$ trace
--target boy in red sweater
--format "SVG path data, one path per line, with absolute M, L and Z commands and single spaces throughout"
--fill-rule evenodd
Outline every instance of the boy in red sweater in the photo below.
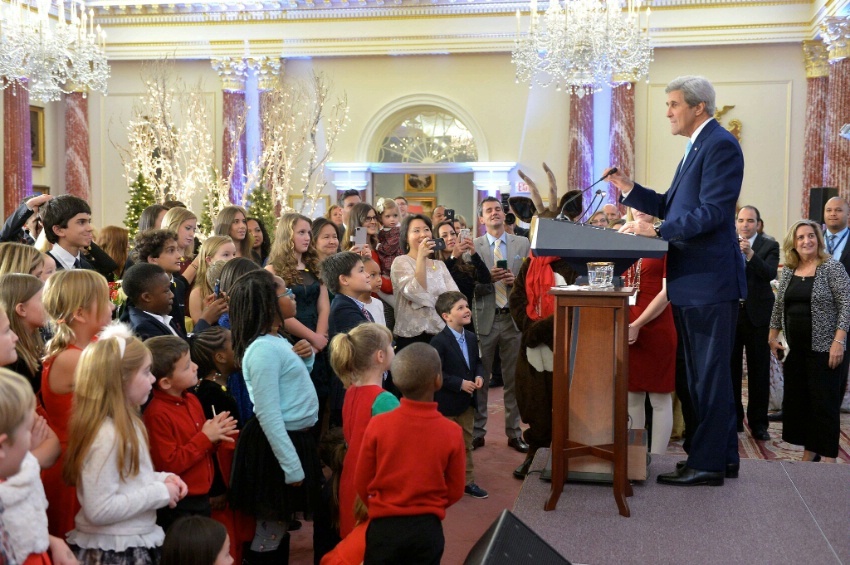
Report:
M 445 546 L 441 522 L 447 508 L 463 497 L 465 482 L 465 448 L 461 428 L 438 412 L 433 394 L 442 387 L 441 359 L 434 348 L 424 343 L 414 343 L 399 351 L 391 365 L 394 382 L 403 394 L 400 407 L 393 411 L 373 417 L 366 429 L 356 472 L 355 483 L 357 492 L 366 505 L 371 520 L 366 535 L 365 564 L 439 564 Z
M 197 397 L 189 391 L 197 385 L 197 365 L 191 361 L 189 347 L 186 341 L 176 336 L 158 336 L 144 342 L 151 352 L 152 358 L 151 372 L 156 379 L 152 398 L 143 415 L 149 437 L 152 462 L 157 471 L 175 473 L 188 485 L 188 494 L 173 508 L 164 508 L 157 511 L 157 523 L 167 532 L 169 526 L 180 517 L 191 515 L 211 516 L 209 492 L 214 474 L 212 455 L 217 444 L 222 441 L 233 442 L 232 435 L 236 434 L 236 422 L 227 411 L 219 413 L 210 420 L 205 419 L 203 409 Z

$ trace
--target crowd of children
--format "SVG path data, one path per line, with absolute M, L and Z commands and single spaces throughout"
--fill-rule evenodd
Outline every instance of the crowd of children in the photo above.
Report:
M 400 206 L 392 199 L 345 207 L 349 231 L 366 230 L 365 244 L 342 237 L 332 217 L 317 223 L 300 214 L 283 214 L 271 239 L 265 225 L 238 206 L 225 207 L 215 220 L 214 233 L 200 243 L 195 239 L 198 217 L 180 204 L 146 209 L 133 242 L 123 229 L 105 230 L 104 249 L 96 248 L 89 206 L 74 196 L 34 199 L 26 210 L 42 217 L 44 234 L 23 234 L 47 242 L 49 254 L 22 243 L 0 243 L 0 366 L 0 450 L 0 564 L 276 564 L 288 562 L 290 532 L 314 517 L 315 563 L 439 563 L 444 547 L 441 523 L 446 509 L 464 494 L 483 499 L 488 494 L 475 484 L 472 460 L 472 427 L 475 393 L 484 379 L 466 296 L 453 290 L 437 298 L 436 310 L 446 326 L 430 343 L 414 343 L 396 352 L 393 334 L 394 300 L 390 277 L 391 264 L 400 254 Z M 120 294 L 106 283 L 120 277 Z M 322 460 L 333 472 L 326 478 Z

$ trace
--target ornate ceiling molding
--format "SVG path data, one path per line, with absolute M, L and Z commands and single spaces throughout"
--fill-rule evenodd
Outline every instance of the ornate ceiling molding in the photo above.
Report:
M 168 56 L 191 59 L 206 59 L 244 54 L 247 37 L 252 55 L 275 57 L 350 56 L 507 52 L 513 48 L 516 26 L 515 10 L 520 9 L 527 20 L 529 3 L 510 0 L 292 0 L 269 2 L 243 2 L 231 1 L 178 3 L 163 1 L 136 2 L 89 0 L 86 5 L 96 10 L 96 21 L 108 32 L 107 53 L 111 60 L 136 60 Z M 782 0 L 760 1 L 736 0 L 652 0 L 652 44 L 656 47 L 796 42 L 817 38 L 824 19 L 847 12 L 850 0 Z

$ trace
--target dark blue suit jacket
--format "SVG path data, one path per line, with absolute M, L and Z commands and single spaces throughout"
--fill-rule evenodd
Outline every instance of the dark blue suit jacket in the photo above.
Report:
M 441 358 L 443 383 L 441 389 L 435 393 L 434 398 L 438 405 L 438 410 L 445 416 L 458 416 L 471 406 L 475 406 L 475 392 L 471 395 L 461 390 L 462 380 L 474 381 L 477 376 L 483 376 L 485 372 L 482 365 L 479 354 L 477 339 L 474 333 L 468 330 L 464 331 L 467 350 L 470 363 L 468 368 L 458 342 L 451 330 L 446 326 L 443 330 L 432 338 L 430 343 L 437 351 Z
M 329 314 L 328 339 L 332 340 L 335 335 L 339 333 L 346 333 L 358 325 L 369 322 L 353 299 L 343 294 L 339 293 L 334 296 L 331 304 Z
M 160 336 L 170 336 L 174 335 L 167 326 L 134 306 L 130 305 L 128 309 L 130 323 L 133 331 L 138 337 L 144 341 L 150 338 Z M 178 337 L 186 338 L 185 329 L 181 334 L 181 329 L 172 319 L 171 324 L 177 333 Z
M 665 220 L 660 229 L 662 238 L 669 242 L 667 270 L 667 289 L 669 298 L 675 306 L 693 306 L 713 304 L 746 298 L 747 288 L 744 259 L 740 251 L 735 228 L 735 209 L 742 185 L 744 162 L 740 146 L 734 136 L 712 119 L 705 126 L 698 136 L 685 162 L 680 167 L 668 191 L 662 195 L 637 184 L 621 202 Z

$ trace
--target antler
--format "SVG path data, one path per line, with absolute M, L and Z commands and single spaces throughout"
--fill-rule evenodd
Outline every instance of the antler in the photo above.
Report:
M 552 212 L 558 212 L 558 195 L 556 179 L 554 174 L 545 162 L 543 164 L 543 168 L 547 175 L 549 180 L 550 189 L 549 204 L 549 210 Z
M 530 191 L 532 200 L 539 215 L 546 211 L 546 209 L 544 205 L 538 189 L 534 181 L 531 179 L 520 170 L 518 170 L 518 174 L 522 180 L 528 184 Z

